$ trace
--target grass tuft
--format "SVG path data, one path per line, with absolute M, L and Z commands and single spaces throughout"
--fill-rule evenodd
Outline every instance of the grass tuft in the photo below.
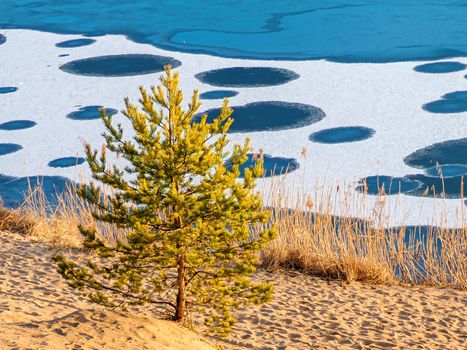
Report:
M 457 214 L 459 218 L 457 228 L 450 228 L 443 224 L 443 215 L 434 215 L 433 224 L 422 232 L 403 226 L 395 228 L 390 226 L 390 218 L 384 214 L 387 196 L 379 195 L 373 207 L 369 207 L 368 195 L 355 193 L 352 186 L 346 189 L 329 186 L 315 186 L 318 190 L 311 194 L 304 191 L 297 191 L 295 186 L 288 186 L 283 175 L 269 181 L 270 187 L 262 190 L 266 195 L 265 207 L 273 213 L 269 222 L 277 227 L 278 237 L 267 246 L 262 253 L 262 266 L 268 269 L 290 268 L 326 278 L 339 279 L 349 282 L 358 281 L 374 284 L 388 284 L 405 283 L 446 287 L 467 290 L 467 228 L 462 198 Z M 96 221 L 92 214 L 94 207 L 77 195 L 76 188 L 70 185 L 64 193 L 57 195 L 58 204 L 52 208 L 40 186 L 31 190 L 23 205 L 19 209 L 11 210 L 0 207 L 0 230 L 32 235 L 60 247 L 82 247 L 82 238 L 78 227 L 95 228 L 103 239 L 113 243 L 124 238 L 123 231 Z M 363 217 L 369 212 L 371 217 L 366 220 L 353 218 L 357 216 Z M 436 225 L 438 216 L 441 224 Z

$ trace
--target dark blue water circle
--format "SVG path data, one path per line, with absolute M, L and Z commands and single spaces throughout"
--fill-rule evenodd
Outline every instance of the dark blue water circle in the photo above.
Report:
M 437 62 L 433 63 L 430 63 L 417 66 L 413 69 L 417 72 L 437 74 L 454 72 L 464 70 L 467 66 L 467 65 L 464 64 L 459 62 Z
M 467 138 L 461 138 L 463 139 L 450 140 L 434 144 L 416 151 L 404 158 L 404 163 L 411 167 L 420 168 L 430 168 L 436 166 L 436 162 L 441 165 L 450 164 L 467 164 Z
M 34 127 L 37 123 L 33 121 L 29 120 L 16 120 L 7 122 L 0 124 L 0 130 L 18 130 L 30 128 Z
M 103 106 L 95 105 L 91 106 L 87 106 L 79 108 L 78 111 L 76 111 L 69 113 L 66 117 L 73 120 L 90 120 L 99 119 L 100 117 L 100 109 L 104 107 Z M 111 108 L 105 108 L 105 111 L 107 115 L 114 115 L 118 113 L 119 112 L 115 109 Z
M 61 157 L 63 158 L 58 158 L 51 161 L 48 164 L 49 167 L 58 168 L 63 168 L 76 166 L 81 164 L 85 162 L 85 159 L 81 157 Z
M 431 113 L 443 114 L 458 113 L 467 112 L 467 100 L 442 99 L 442 100 L 433 101 L 423 105 L 422 109 L 427 111 Z
M 65 48 L 73 48 L 85 46 L 93 44 L 97 40 L 85 38 L 83 39 L 74 39 L 65 41 L 58 43 L 55 45 L 56 47 Z
M 356 126 L 352 126 L 350 127 L 339 127 L 321 130 L 316 132 L 309 135 L 309 140 L 314 142 L 330 144 L 361 141 L 367 139 L 371 137 L 375 134 L 375 130 L 366 127 Z
M 203 83 L 215 86 L 228 87 L 234 87 L 238 88 L 245 87 L 264 87 L 284 84 L 299 78 L 299 75 L 292 71 L 287 69 L 268 67 L 231 67 L 207 71 L 196 74 L 195 77 Z
M 5 94 L 14 92 L 18 90 L 18 88 L 16 87 L 0 87 L 0 94 Z
M 71 74 L 87 76 L 114 77 L 141 75 L 164 71 L 164 65 L 170 65 L 175 68 L 181 65 L 181 62 L 173 58 L 169 57 L 144 54 L 123 54 L 121 55 L 113 55 L 93 57 L 69 62 L 59 67 L 63 71 Z
M 421 182 L 404 177 L 394 177 L 382 175 L 383 176 L 370 176 L 360 180 L 358 185 L 355 189 L 359 192 L 366 193 L 373 195 L 383 194 L 388 195 L 392 195 L 402 193 L 406 193 L 415 190 L 421 186 Z
M 439 197 L 452 198 L 452 199 L 465 197 L 467 195 L 467 191 L 464 185 L 464 176 L 455 176 L 442 178 L 440 177 L 428 176 L 421 174 L 417 174 L 415 175 L 407 175 L 406 178 L 413 181 L 418 181 L 422 184 L 420 187 L 411 192 L 407 193 L 407 195 L 429 197 L 427 198 Z
M 91 0 L 72 1 L 54 0 L 41 1 L 33 0 L 17 0 L 13 1 L 0 1 L 0 28 L 18 28 L 90 36 L 109 34 L 122 34 L 137 42 L 152 44 L 159 47 L 186 52 L 202 52 L 226 57 L 262 59 L 326 59 L 344 62 L 384 62 L 426 60 L 466 56 L 467 29 L 465 23 L 465 1 L 414 0 L 397 7 L 392 0 L 354 2 L 346 0 L 288 1 L 259 1 L 255 0 L 233 1 L 204 0 L 201 7 L 199 2 L 179 2 L 171 0 L 130 0 L 113 1 Z M 229 20 L 217 20 L 220 13 Z
M 299 168 L 299 164 L 296 159 L 291 158 L 275 157 L 265 154 L 263 156 L 263 166 L 264 172 L 263 177 L 270 177 L 275 176 L 282 175 L 293 172 Z M 252 168 L 250 167 L 254 166 L 259 158 L 259 154 L 248 153 L 248 160 L 240 166 L 240 178 L 243 178 L 245 169 Z M 227 161 L 227 168 L 230 168 Z
M 70 55 L 71 54 L 62 54 L 58 55 L 58 57 L 66 57 Z
M 273 131 L 298 128 L 310 125 L 319 121 L 325 117 L 325 113 L 319 108 L 314 106 L 304 104 L 275 101 L 268 101 L 264 102 L 258 102 L 247 104 L 243 106 L 236 106 L 232 107 L 234 111 L 232 115 L 234 121 L 229 129 L 229 133 L 244 132 Z M 202 113 L 208 115 L 207 122 L 212 122 L 221 112 L 221 108 L 215 108 Z M 195 121 L 200 121 L 202 114 L 195 116 Z
M 448 93 L 442 96 L 442 99 L 451 100 L 467 100 L 467 91 L 453 91 L 455 92 Z
M 231 90 L 211 90 L 213 91 L 208 91 L 201 94 L 200 97 L 202 99 L 209 99 L 207 100 L 216 99 L 220 99 L 233 97 L 239 94 L 239 92 Z
M 0 34 L 0 45 L 4 44 L 6 41 L 6 37 L 4 35 Z
M 19 178 L 0 174 L 0 196 L 5 207 L 10 208 L 17 208 L 22 204 L 24 200 L 29 188 L 33 189 L 39 185 L 41 185 L 47 198 L 52 205 L 58 205 L 56 195 L 65 191 L 67 185 L 71 185 L 72 183 L 69 179 L 57 176 L 41 176 L 23 177 Z
M 0 143 L 0 156 L 1 156 L 16 152 L 22 149 L 23 148 L 21 145 L 9 143 Z
M 425 175 L 433 177 L 439 177 L 441 176 L 445 178 L 452 177 L 465 176 L 467 180 L 467 164 L 445 164 L 443 165 L 436 166 L 425 169 Z

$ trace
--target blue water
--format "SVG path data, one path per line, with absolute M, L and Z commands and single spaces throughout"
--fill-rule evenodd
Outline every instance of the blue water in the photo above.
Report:
M 431 113 L 442 114 L 462 113 L 467 111 L 467 100 L 453 100 L 441 99 L 443 100 L 438 100 L 424 104 L 421 108 Z
M 78 111 L 76 111 L 69 113 L 66 117 L 73 120 L 90 120 L 99 119 L 100 117 L 100 110 L 104 106 L 95 105 L 91 106 L 80 107 Z M 114 115 L 118 113 L 119 112 L 115 109 L 111 108 L 105 108 L 106 114 L 109 115 Z
M 435 63 L 430 63 L 417 66 L 414 69 L 415 71 L 425 73 L 439 74 L 444 73 L 448 73 L 460 71 L 464 70 L 467 66 L 467 65 L 464 64 L 459 62 L 437 62 Z
M 467 138 L 450 140 L 434 144 L 416 151 L 404 158 L 404 163 L 411 167 L 420 168 L 430 168 L 437 165 L 437 163 L 441 165 L 446 164 L 467 164 Z
M 387 188 L 392 185 L 396 189 L 400 187 L 401 192 L 408 195 L 428 197 L 464 198 L 467 194 L 467 190 L 464 184 L 464 179 L 467 174 L 467 138 L 450 140 L 434 144 L 416 151 L 404 158 L 404 163 L 415 168 L 423 169 L 426 174 L 410 174 L 403 177 L 377 176 L 371 176 L 366 178 L 367 184 L 367 188 L 364 187 L 363 183 L 357 186 L 357 190 L 362 192 L 367 189 L 369 194 L 378 194 L 383 185 L 386 194 L 395 194 L 399 191 L 388 193 Z
M 230 67 L 202 72 L 195 75 L 197 79 L 204 83 L 215 86 L 228 87 L 262 87 L 280 85 L 284 84 L 299 78 L 299 75 L 292 71 L 287 69 L 267 67 Z
M 467 164 L 444 164 L 446 165 L 441 165 L 433 167 L 427 168 L 425 169 L 425 173 L 427 176 L 438 177 L 442 175 L 444 178 L 448 177 L 465 176 L 467 179 Z
M 291 158 L 275 157 L 265 154 L 263 156 L 263 166 L 264 172 L 263 176 L 268 177 L 287 174 L 293 172 L 299 168 L 299 164 L 296 159 Z M 259 158 L 258 154 L 249 153 L 247 161 L 240 166 L 240 177 L 243 178 L 245 169 L 250 168 L 255 165 Z M 227 168 L 229 168 L 229 164 L 227 161 Z
M 208 91 L 201 94 L 200 97 L 202 99 L 206 99 L 211 100 L 227 98 L 233 97 L 239 94 L 239 92 L 231 90 L 211 90 L 213 91 Z
M 370 176 L 360 181 L 356 188 L 357 191 L 367 193 L 371 195 L 377 195 L 381 193 L 388 195 L 393 195 L 401 193 L 408 195 L 414 196 L 431 198 L 436 197 L 453 198 L 465 198 L 467 191 L 463 185 L 464 175 L 444 177 L 420 174 L 411 174 L 403 177 L 379 176 Z
M 6 42 L 6 37 L 5 36 L 0 34 L 0 45 L 1 45 Z
M 9 143 L 0 143 L 0 156 L 1 156 L 16 152 L 22 149 L 23 148 L 21 145 Z
M 89 39 L 86 38 L 82 39 L 77 39 L 69 40 L 57 43 L 56 46 L 62 48 L 72 48 L 85 46 L 93 44 L 93 43 L 97 41 L 94 39 Z
M 160 0 L 76 0 L 72 1 L 56 0 L 2 0 L 0 4 L 0 28 L 25 28 L 45 31 L 93 36 L 107 34 L 124 34 L 136 42 L 149 43 L 159 47 L 187 52 L 203 52 L 219 56 L 261 59 L 326 59 L 343 62 L 382 62 L 416 60 L 430 60 L 467 55 L 467 4 L 465 0 L 378 0 L 330 0 L 276 1 L 256 0 L 228 1 L 206 0 L 202 1 Z
M 0 87 L 0 94 L 5 94 L 14 92 L 18 90 L 18 88 L 14 87 Z
M 34 127 L 37 123 L 33 121 L 29 120 L 15 120 L 6 122 L 0 124 L 0 130 L 6 130 L 8 131 L 25 129 Z
M 268 131 L 273 131 L 297 128 L 303 127 L 318 122 L 324 118 L 325 114 L 320 108 L 313 106 L 304 104 L 275 101 L 264 101 L 260 102 L 251 103 L 241 106 L 232 106 L 234 111 L 232 115 L 234 121 L 229 130 L 230 133 L 243 132 Z M 214 108 L 196 116 L 195 120 L 199 121 L 203 113 L 208 115 L 207 122 L 212 122 L 221 112 L 221 108 Z
M 392 195 L 402 193 L 406 193 L 415 190 L 421 186 L 420 182 L 415 180 L 409 179 L 405 177 L 394 177 L 382 175 L 383 176 L 370 176 L 364 179 L 360 180 L 360 184 L 356 188 L 357 191 L 362 192 L 367 192 L 368 194 L 377 195 L 380 193 L 383 193 L 387 195 Z
M 309 135 L 309 140 L 315 142 L 329 144 L 333 144 L 340 143 L 361 141 L 369 138 L 373 136 L 375 132 L 375 130 L 366 127 L 356 126 L 352 126 L 350 127 L 339 127 L 321 130 L 316 132 Z
M 442 96 L 440 100 L 438 100 L 424 104 L 421 108 L 425 110 L 432 113 L 440 113 L 444 114 L 453 113 L 459 113 L 467 111 L 467 91 L 453 91 L 455 92 L 448 93 Z
M 463 100 L 467 101 L 467 91 L 453 91 L 455 92 L 448 93 L 442 96 L 443 99 L 452 100 Z
M 63 168 L 75 166 L 79 165 L 85 162 L 85 159 L 81 157 L 61 157 L 63 158 L 58 158 L 51 161 L 48 164 L 49 167 L 58 168 Z
M 68 73 L 78 75 L 104 77 L 114 77 L 129 76 L 153 73 L 163 71 L 165 65 L 170 65 L 175 68 L 181 65 L 181 62 L 173 58 L 169 57 L 144 54 L 124 54 L 122 55 L 114 55 L 100 56 L 89 58 L 81 59 L 69 62 L 59 67 L 62 70 Z
M 8 208 L 15 208 L 21 205 L 24 200 L 29 188 L 33 189 L 39 185 L 41 185 L 46 197 L 52 205 L 57 205 L 58 203 L 56 198 L 57 194 L 64 192 L 66 189 L 67 184 L 73 184 L 70 180 L 66 178 L 57 176 L 39 176 L 23 177 L 19 178 L 0 174 L 0 196 L 2 199 L 4 206 Z
M 404 178 L 414 181 L 418 181 L 422 183 L 420 187 L 413 191 L 406 194 L 417 196 L 422 196 L 430 198 L 436 197 L 455 198 L 463 198 L 467 195 L 467 190 L 463 184 L 464 176 L 455 176 L 442 178 L 440 177 L 427 176 L 422 174 L 417 174 L 413 175 L 408 175 Z

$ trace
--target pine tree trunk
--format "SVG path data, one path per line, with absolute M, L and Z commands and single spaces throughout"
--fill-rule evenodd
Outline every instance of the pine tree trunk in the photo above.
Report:
M 176 308 L 176 312 L 175 319 L 179 321 L 184 321 L 186 312 L 185 311 L 186 302 L 185 295 L 185 267 L 184 256 L 180 256 L 178 263 L 178 288 Z

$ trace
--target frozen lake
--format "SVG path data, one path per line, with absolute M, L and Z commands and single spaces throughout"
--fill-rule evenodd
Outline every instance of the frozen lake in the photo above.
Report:
M 138 87 L 156 84 L 163 66 L 169 63 L 181 72 L 181 84 L 186 93 L 198 87 L 204 100 L 202 111 L 214 116 L 224 97 L 230 97 L 236 119 L 231 129 L 231 140 L 240 142 L 248 135 L 255 150 L 264 149 L 267 169 L 291 165 L 290 177 L 304 176 L 304 185 L 312 191 L 317 183 L 342 184 L 358 193 L 362 190 L 361 179 L 367 178 L 368 192 L 372 194 L 383 188 L 389 194 L 404 193 L 390 196 L 399 210 L 392 215 L 393 224 L 430 224 L 435 208 L 446 205 L 448 212 L 447 224 L 456 225 L 456 210 L 463 208 L 461 182 L 467 171 L 467 28 L 461 25 L 467 14 L 466 2 L 455 2 L 448 6 L 439 1 L 426 6 L 419 0 L 400 7 L 382 0 L 377 6 L 363 0 L 347 5 L 340 1 L 306 3 L 302 1 L 268 7 L 269 2 L 246 2 L 198 7 L 196 2 L 160 1 L 157 6 L 148 1 L 136 1 L 120 4 L 88 0 L 76 2 L 8 0 L 0 4 L 0 184 L 0 194 L 6 205 L 16 206 L 26 185 L 25 176 L 46 176 L 45 183 L 51 189 L 62 186 L 65 178 L 78 180 L 80 174 L 89 175 L 83 159 L 83 139 L 100 148 L 103 128 L 96 111 L 102 106 L 120 122 L 124 96 L 138 99 Z M 178 28 L 170 14 L 176 12 L 185 28 Z M 448 200 L 430 198 L 444 191 Z M 182 17 L 187 9 L 191 10 L 189 18 Z M 105 9 L 108 16 L 96 16 Z M 303 147 L 307 149 L 307 157 L 302 156 Z M 443 184 L 439 174 L 446 176 Z

